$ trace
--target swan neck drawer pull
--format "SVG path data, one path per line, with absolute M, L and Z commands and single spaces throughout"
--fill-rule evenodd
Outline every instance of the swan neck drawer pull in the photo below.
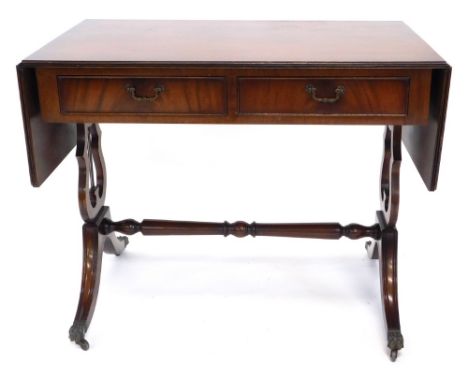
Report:
M 345 90 L 344 86 L 341 85 L 336 88 L 334 92 L 335 92 L 335 97 L 332 98 L 320 97 L 317 96 L 317 88 L 315 87 L 311 84 L 307 84 L 305 87 L 305 91 L 310 95 L 311 95 L 312 99 L 318 102 L 323 103 L 335 103 L 340 100 L 340 99 L 344 94 Z
M 136 88 L 132 86 L 127 86 L 126 89 L 128 93 L 129 93 L 133 100 L 141 102 L 153 102 L 157 100 L 165 90 L 164 86 L 160 85 L 154 88 L 154 95 L 150 96 L 140 96 L 136 94 Z

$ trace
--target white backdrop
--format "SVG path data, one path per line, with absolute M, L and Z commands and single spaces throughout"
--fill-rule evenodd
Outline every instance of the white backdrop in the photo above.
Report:
M 86 378 L 119 381 L 316 381 L 423 379 L 466 381 L 467 305 L 466 297 L 468 260 L 465 239 L 467 169 L 466 144 L 468 135 L 464 120 L 467 83 L 466 22 L 460 1 L 300 1 L 276 2 L 244 1 L 149 1 L 103 2 L 84 0 L 72 3 L 47 1 L 1 3 L 2 136 L 1 163 L 1 231 L 3 235 L 0 272 L 1 314 L 0 381 L 77 381 Z M 388 359 L 381 306 L 377 263 L 367 259 L 363 241 L 324 241 L 273 238 L 131 237 L 128 249 L 122 257 L 104 257 L 100 293 L 94 319 L 87 336 L 92 348 L 86 353 L 66 339 L 78 298 L 81 268 L 81 224 L 77 202 L 77 165 L 72 153 L 40 189 L 30 187 L 15 67 L 21 59 L 84 18 L 225 19 L 325 19 L 404 20 L 454 67 L 438 192 L 428 193 L 405 151 L 402 163 L 399 258 L 400 313 L 405 346 L 395 364 Z M 372 224 L 378 204 L 378 186 L 383 127 L 136 125 L 102 125 L 103 145 L 108 167 L 108 203 L 116 220 L 130 217 L 219 221 L 296 222 L 340 221 Z

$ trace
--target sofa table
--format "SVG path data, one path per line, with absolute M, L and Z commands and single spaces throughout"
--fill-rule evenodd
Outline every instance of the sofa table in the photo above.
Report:
M 31 183 L 38 188 L 75 146 L 79 169 L 78 198 L 83 224 L 83 262 L 81 292 L 74 322 L 68 336 L 85 350 L 89 347 L 85 334 L 91 322 L 97 299 L 103 250 L 120 256 L 129 238 L 116 236 L 116 231 L 129 236 L 139 232 L 145 235 L 195 235 L 274 236 L 331 239 L 346 237 L 352 239 L 369 238 L 366 247 L 371 258 L 380 261 L 381 293 L 391 359 L 395 360 L 403 344 L 399 316 L 397 286 L 397 223 L 399 203 L 399 176 L 402 140 L 428 190 L 435 191 L 437 184 L 451 71 L 450 66 L 402 22 L 254 21 L 169 21 L 85 20 L 21 62 L 17 67 Z M 98 123 L 120 123 L 313 124 L 356 124 L 385 125 L 380 183 L 380 205 L 374 225 L 326 223 L 290 223 L 202 222 L 159 220 L 111 220 L 109 207 L 105 205 L 106 173 Z M 128 131 L 136 135 L 136 128 Z

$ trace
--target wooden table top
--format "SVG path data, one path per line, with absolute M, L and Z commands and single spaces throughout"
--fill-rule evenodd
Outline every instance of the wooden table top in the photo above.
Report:
M 339 64 L 414 65 L 438 65 L 446 63 L 430 46 L 402 22 L 386 21 L 164 21 L 136 20 L 85 20 L 27 58 L 23 63 L 40 64 L 48 63 L 57 64 L 82 63 L 86 64 L 101 63 L 124 64 L 138 63 L 143 64 L 159 63 L 254 64 Z

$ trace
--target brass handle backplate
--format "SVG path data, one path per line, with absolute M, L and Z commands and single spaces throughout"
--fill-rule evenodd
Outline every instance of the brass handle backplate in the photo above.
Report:
M 323 103 L 335 103 L 344 95 L 345 89 L 343 85 L 337 86 L 337 87 L 334 92 L 335 92 L 335 97 L 332 98 L 320 97 L 317 96 L 317 88 L 315 87 L 311 84 L 307 84 L 305 87 L 305 91 L 309 94 L 311 95 L 312 99 L 318 102 Z
M 165 90 L 164 86 L 160 85 L 154 88 L 154 95 L 152 96 L 140 96 L 136 94 L 136 88 L 132 86 L 127 86 L 126 89 L 128 93 L 129 93 L 133 100 L 141 102 L 152 102 L 156 101 Z

